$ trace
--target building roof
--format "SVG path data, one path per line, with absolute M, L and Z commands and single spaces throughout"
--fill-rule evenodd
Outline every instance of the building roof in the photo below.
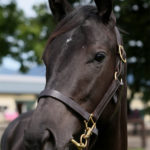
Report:
M 4 74 L 9 75 L 17 75 L 32 76 L 45 76 L 45 69 L 46 71 L 45 66 L 41 65 L 43 66 L 36 66 L 29 69 L 28 72 L 24 73 L 24 74 L 20 72 L 17 70 L 13 70 L 6 68 L 2 66 L 0 66 L 0 75 L 6 75 Z
M 3 94 L 38 94 L 44 89 L 45 83 L 45 77 L 43 76 L 33 76 L 17 75 L 6 75 L 2 74 L 4 75 L 0 75 L 0 93 Z

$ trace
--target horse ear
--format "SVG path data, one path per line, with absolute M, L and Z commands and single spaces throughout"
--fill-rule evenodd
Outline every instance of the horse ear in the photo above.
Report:
M 102 20 L 106 23 L 109 21 L 113 6 L 112 7 L 113 0 L 95 0 L 96 5 L 98 9 L 98 13 L 102 18 Z
M 71 5 L 66 1 L 68 0 L 48 0 L 50 8 L 53 14 L 53 15 L 57 21 L 59 21 L 65 17 L 67 13 L 71 12 L 73 9 Z

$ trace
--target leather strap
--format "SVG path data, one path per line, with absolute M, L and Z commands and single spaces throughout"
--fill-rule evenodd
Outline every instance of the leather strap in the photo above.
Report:
M 119 80 L 117 79 L 118 80 L 113 80 L 113 82 L 112 83 L 103 97 L 100 101 L 100 102 L 97 106 L 93 113 L 95 120 L 97 121 L 100 117 L 102 113 L 108 104 L 109 103 L 116 92 L 121 84 Z
M 39 96 L 38 101 L 42 98 L 47 97 L 51 97 L 61 102 L 73 110 L 74 110 L 74 112 L 79 114 L 81 116 L 87 121 L 89 120 L 90 114 L 91 113 L 89 113 L 83 109 L 80 105 L 73 100 L 71 98 L 67 97 L 58 91 L 54 90 L 53 90 L 46 89 L 42 91 Z M 96 135 L 98 135 L 98 131 L 97 128 L 94 128 L 93 133 Z
M 83 109 L 80 105 L 73 100 L 71 98 L 67 97 L 58 91 L 54 90 L 44 89 L 46 90 L 42 91 L 39 97 L 39 100 L 44 97 L 51 97 L 58 100 L 59 101 L 63 103 L 67 106 L 69 107 L 81 116 L 86 120 L 88 121 L 90 116 L 90 113 L 89 113 Z
M 117 41 L 118 46 L 121 45 L 122 45 L 122 39 L 119 32 L 118 28 L 115 26 L 116 39 Z

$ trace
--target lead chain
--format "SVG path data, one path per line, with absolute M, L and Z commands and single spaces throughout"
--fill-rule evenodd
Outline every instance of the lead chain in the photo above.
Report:
M 92 134 L 92 132 L 94 129 L 95 127 L 96 129 L 96 124 L 93 119 L 93 114 L 91 114 L 89 118 L 89 121 L 84 121 L 85 125 L 85 133 L 80 136 L 80 142 L 75 141 L 77 140 L 71 139 L 71 142 L 79 149 L 77 150 L 82 150 L 87 147 L 88 140 Z M 88 126 L 91 121 L 92 125 L 91 127 Z

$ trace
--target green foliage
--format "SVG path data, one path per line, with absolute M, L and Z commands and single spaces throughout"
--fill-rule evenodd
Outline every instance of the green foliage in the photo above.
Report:
M 36 6 L 35 5 L 33 9 L 34 9 L 37 15 L 37 17 L 33 18 L 26 17 L 22 11 L 18 9 L 15 2 L 11 2 L 10 4 L 6 5 L 0 6 L 0 54 L 0 59 L 2 62 L 2 58 L 6 56 L 9 56 L 16 60 L 20 62 L 21 66 L 20 69 L 22 72 L 26 72 L 30 66 L 30 62 L 35 62 L 39 64 L 41 63 L 41 59 L 42 53 L 49 35 L 52 31 L 55 26 L 55 23 L 53 17 L 47 13 L 45 5 Z
M 16 7 L 15 3 L 11 3 L 11 4 L 4 6 L 0 6 L 0 32 L 1 30 L 0 35 L 0 58 L 1 58 L 9 54 L 10 52 L 11 47 L 16 45 L 16 41 L 14 41 L 14 40 L 16 36 L 16 29 L 21 22 L 21 17 L 23 16 L 23 12 L 22 11 L 18 11 L 17 13 L 16 8 Z
M 131 150 L 145 150 L 142 148 L 135 148 L 133 149 L 128 149 Z
M 6 56 L 10 56 L 21 63 L 21 67 L 20 70 L 24 72 L 30 67 L 31 62 L 41 63 L 41 57 L 48 38 L 50 34 L 53 30 L 56 24 L 52 16 L 53 15 L 48 14 L 45 4 L 42 4 L 33 8 L 38 16 L 33 18 L 26 17 L 22 11 L 17 8 L 15 2 L 11 2 L 10 4 L 6 5 L 1 5 L 0 8 L 0 62 Z M 143 99 L 146 103 L 150 98 L 150 63 L 150 58 L 149 60 L 150 52 L 150 46 L 149 42 L 150 36 L 150 16 L 149 18 L 150 10 L 150 0 L 116 0 L 115 3 L 114 8 L 117 18 L 117 23 L 119 27 L 127 32 L 127 34 L 123 34 L 124 43 L 128 58 L 128 75 L 133 77 L 133 80 L 129 82 L 129 87 L 132 92 L 131 96 L 136 92 L 143 92 L 144 94 Z M 73 4 L 76 2 L 82 2 L 77 0 L 68 0 Z

